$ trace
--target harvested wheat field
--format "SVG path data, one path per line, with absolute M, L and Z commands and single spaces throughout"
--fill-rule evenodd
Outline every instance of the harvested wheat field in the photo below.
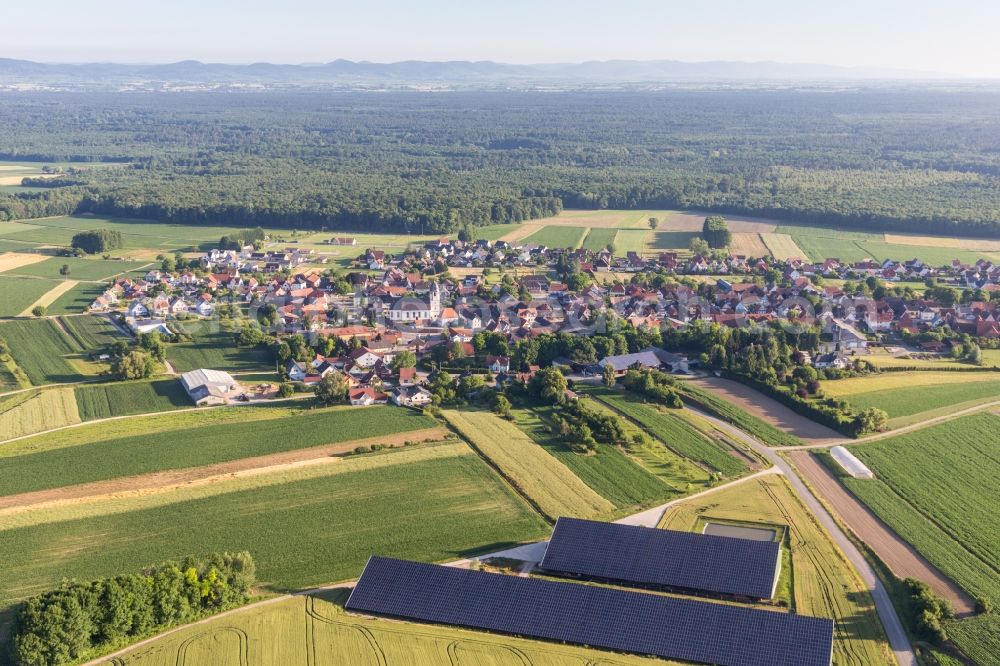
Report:
M 765 244 L 769 252 L 778 260 L 801 259 L 806 259 L 807 255 L 796 243 L 792 236 L 787 234 L 771 233 L 760 233 L 762 242 Z
M 702 231 L 705 217 L 720 214 L 715 213 L 689 211 L 687 212 L 667 212 L 661 218 L 660 228 L 667 230 L 686 231 Z M 773 233 L 777 225 L 776 221 L 759 218 L 721 214 L 727 221 L 731 233 Z
M 0 255 L 0 273 L 12 270 L 44 261 L 50 258 L 48 255 L 37 253 L 7 252 Z
M 759 233 L 734 233 L 732 236 L 730 247 L 731 254 L 758 258 L 768 256 L 770 253 Z
M 960 238 L 884 233 L 885 242 L 900 245 L 910 245 L 922 247 L 951 248 L 982 252 L 1000 252 L 1000 240 L 993 239 Z

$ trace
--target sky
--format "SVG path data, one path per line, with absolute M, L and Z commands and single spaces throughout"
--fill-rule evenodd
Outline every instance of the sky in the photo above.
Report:
M 588 60 L 637 59 L 773 61 L 919 70 L 971 77 L 1000 77 L 1000 0 L 518 0 L 202 0 L 47 0 L 43 3 L 9 2 L 2 12 L 5 26 L 0 56 L 48 62 L 168 62 L 191 59 L 213 62 L 318 63 L 340 58 L 384 62 L 403 60 L 489 60 L 514 63 L 575 62 Z

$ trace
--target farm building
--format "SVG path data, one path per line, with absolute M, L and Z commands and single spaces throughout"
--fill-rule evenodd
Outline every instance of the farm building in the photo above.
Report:
M 631 368 L 638 366 L 645 368 L 660 369 L 665 369 L 672 372 L 687 373 L 689 369 L 689 363 L 686 357 L 668 352 L 659 348 L 649 347 L 636 353 L 608 356 L 598 362 L 601 367 L 611 364 L 617 375 L 623 375 Z
M 221 371 L 208 369 L 198 369 L 182 374 L 181 379 L 183 387 L 197 406 L 226 404 L 228 400 L 242 392 L 241 387 L 229 373 Z
M 835 446 L 830 451 L 831 455 L 846 472 L 855 478 L 862 479 L 874 479 L 874 474 L 866 465 L 843 446 Z

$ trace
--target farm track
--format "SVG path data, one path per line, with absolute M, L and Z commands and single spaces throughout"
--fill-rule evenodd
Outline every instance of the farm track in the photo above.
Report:
M 267 474 L 302 466 L 337 463 L 342 455 L 351 452 L 355 447 L 376 444 L 401 444 L 406 441 L 418 441 L 444 438 L 447 434 L 447 429 L 436 427 L 358 440 L 230 461 L 199 467 L 152 473 L 0 497 L 0 517 L 35 510 L 88 502 L 123 499 L 132 496 L 146 495 L 213 483 L 226 479 Z
M 798 470 L 860 540 L 870 547 L 898 578 L 913 577 L 928 583 L 936 593 L 950 601 L 959 617 L 973 614 L 975 604 L 963 590 L 929 562 L 844 487 L 825 466 L 820 463 L 807 451 L 790 452 L 789 457 Z

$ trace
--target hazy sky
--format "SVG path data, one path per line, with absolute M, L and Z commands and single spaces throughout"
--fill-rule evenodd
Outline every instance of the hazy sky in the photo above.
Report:
M 0 56 L 55 62 L 97 61 L 161 62 L 191 59 L 219 62 L 324 62 L 339 58 L 376 61 L 465 59 L 526 63 L 615 59 L 764 60 L 919 69 L 970 76 L 1000 77 L 1000 0 L 497 0 L 201 0 L 49 0 L 29 2 L 11 0 L 3 9 L 4 32 Z

